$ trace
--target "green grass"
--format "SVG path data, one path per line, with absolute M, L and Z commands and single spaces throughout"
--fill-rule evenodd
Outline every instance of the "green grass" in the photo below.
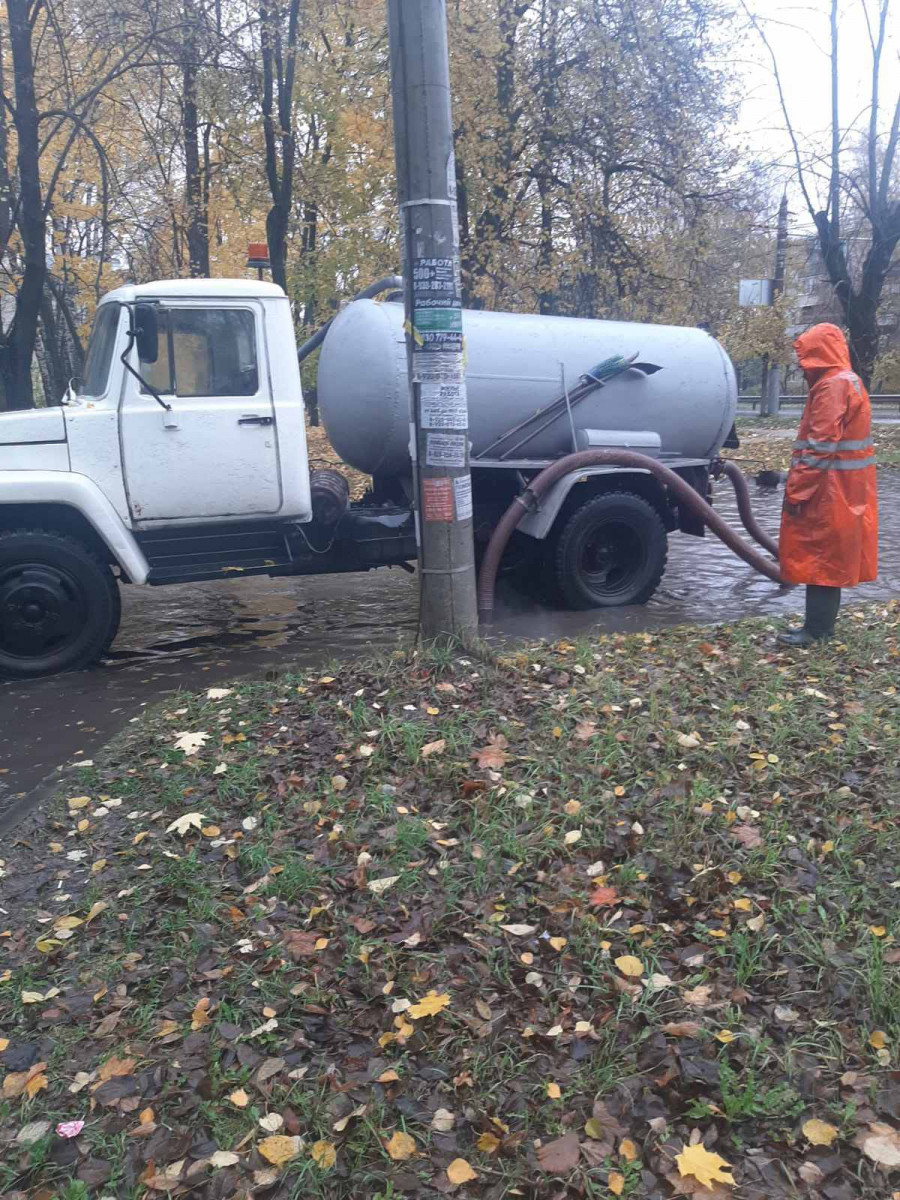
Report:
M 192 1144 L 236 1153 L 216 1187 L 230 1195 L 264 1169 L 259 1118 L 274 1112 L 303 1144 L 278 1176 L 281 1196 L 415 1196 L 462 1156 L 479 1175 L 463 1194 L 520 1195 L 545 1184 L 536 1146 L 575 1131 L 584 1145 L 569 1182 L 582 1196 L 609 1196 L 609 1171 L 623 1174 L 623 1195 L 642 1196 L 646 1175 L 665 1175 L 663 1143 L 684 1145 L 699 1126 L 742 1179 L 748 1148 L 761 1149 L 796 1173 L 808 1152 L 800 1126 L 812 1114 L 839 1128 L 840 1171 L 855 1197 L 882 1197 L 884 1182 L 853 1141 L 871 1120 L 892 1121 L 880 1098 L 900 1045 L 900 955 L 896 952 L 900 733 L 898 610 L 879 607 L 845 615 L 837 643 L 803 656 L 778 653 L 765 623 L 509 649 L 406 653 L 319 673 L 239 685 L 222 702 L 187 695 L 145 718 L 94 767 L 89 807 L 70 817 L 64 797 L 24 832 L 7 878 L 47 871 L 22 899 L 0 896 L 12 936 L 0 942 L 0 1037 L 47 1046 L 46 1086 L 32 1099 L 0 1099 L 0 1127 L 12 1138 L 27 1121 L 87 1115 L 77 1159 L 109 1163 L 110 1180 L 88 1195 L 142 1196 L 141 1173 L 172 1164 L 159 1130 L 188 1130 Z M 85 1193 L 53 1132 L 27 1150 L 15 1147 L 0 1164 L 0 1190 L 46 1189 L 59 1196 Z M 96 1101 L 99 1076 L 72 1094 L 74 1075 L 134 1057 L 126 1106 Z M 597 1104 L 620 1128 L 607 1147 L 583 1131 Z M 89 922 L 40 950 L 57 916 L 80 917 L 105 904 Z M 208 743 L 189 759 L 174 748 L 176 730 L 209 731 Z M 386 1148 L 397 1131 L 415 1139 L 415 1157 L 395 1162 Z M 450 998 L 435 1017 L 408 1015 L 430 991 Z M 335 1146 L 337 1165 L 324 1171 L 310 1155 L 317 1140 Z M 184 812 L 202 812 L 204 831 L 166 832 Z M 507 744 L 495 767 L 479 765 L 479 755 L 502 734 Z M 455 1113 L 452 1138 L 431 1128 L 438 1107 Z M 32 1004 L 22 995 L 56 987 L 60 996 Z M 123 805 L 97 816 L 101 796 L 122 796 Z M 134 1135 L 147 1109 L 158 1132 Z M 79 863 L 65 858 L 74 843 L 90 851 Z M 648 1125 L 648 1115 L 666 1115 L 664 1133 Z M 623 1138 L 638 1148 L 634 1162 L 618 1148 Z M 245 1108 L 228 1099 L 240 1088 L 249 1096 Z M 90 827 L 70 838 L 76 818 Z

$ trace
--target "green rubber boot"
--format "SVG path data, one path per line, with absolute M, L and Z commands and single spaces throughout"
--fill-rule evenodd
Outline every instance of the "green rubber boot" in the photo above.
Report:
M 801 629 L 782 633 L 778 638 L 779 644 L 795 648 L 808 648 L 820 642 L 827 641 L 833 636 L 841 599 L 841 589 L 817 585 L 808 585 L 806 591 L 806 617 L 804 625 Z

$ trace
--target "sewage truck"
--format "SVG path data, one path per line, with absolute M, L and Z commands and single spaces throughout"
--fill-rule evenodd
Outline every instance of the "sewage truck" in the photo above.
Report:
M 347 480 L 339 471 L 310 469 L 297 349 L 289 301 L 279 286 L 258 281 L 190 279 L 121 287 L 105 295 L 96 313 L 82 380 L 54 407 L 0 413 L 0 676 L 23 678 L 84 667 L 102 657 L 117 635 L 121 586 L 157 586 L 250 575 L 307 575 L 412 566 L 417 557 L 403 304 L 394 298 L 353 300 L 332 320 L 322 343 L 317 380 L 318 405 L 331 444 L 344 463 L 372 479 L 365 497 L 352 503 Z M 472 485 L 471 524 L 476 550 L 485 546 L 503 513 L 543 469 L 571 452 L 604 448 L 633 450 L 670 468 L 699 499 L 708 495 L 711 466 L 733 430 L 738 392 L 732 365 L 718 341 L 701 329 L 478 311 L 463 311 Z M 520 521 L 503 559 L 511 568 L 550 583 L 562 603 L 579 608 L 645 603 L 664 576 L 669 532 L 703 535 L 704 523 L 693 506 L 649 470 L 606 464 L 564 473 Z

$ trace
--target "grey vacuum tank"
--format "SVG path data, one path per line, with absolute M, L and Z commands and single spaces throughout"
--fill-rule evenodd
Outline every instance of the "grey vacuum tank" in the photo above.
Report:
M 570 392 L 582 374 L 612 355 L 633 355 L 664 368 L 652 376 L 631 370 L 590 395 L 572 411 L 576 429 L 657 432 L 664 457 L 713 458 L 728 435 L 736 414 L 737 388 L 733 366 L 719 343 L 705 331 L 695 328 L 467 310 L 462 314 L 466 348 L 470 438 L 474 456 L 507 430 L 561 395 L 561 363 Z M 364 300 L 351 302 L 335 319 L 322 346 L 316 391 L 323 422 L 334 449 L 346 463 L 367 474 L 400 475 L 409 474 L 409 418 L 403 305 Z M 572 450 L 571 430 L 566 414 L 522 449 L 528 459 L 552 459 Z

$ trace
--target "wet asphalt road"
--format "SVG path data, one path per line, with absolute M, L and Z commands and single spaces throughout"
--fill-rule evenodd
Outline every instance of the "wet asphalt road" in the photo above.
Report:
M 289 579 L 252 578 L 160 588 L 123 588 L 123 626 L 109 659 L 93 670 L 26 683 L 0 683 L 0 833 L 34 805 L 71 764 L 92 755 L 148 705 L 179 689 L 197 689 L 240 676 L 258 676 L 293 665 L 317 666 L 409 640 L 415 633 L 418 580 L 396 569 L 367 574 Z M 712 623 L 748 616 L 783 616 L 802 607 L 803 589 L 781 589 L 745 566 L 714 538 L 698 539 L 675 534 L 670 540 L 669 566 L 661 587 L 648 606 L 577 613 L 545 610 L 513 594 L 503 595 L 492 637 L 556 639 L 596 631 L 638 631 L 691 622 Z M 878 582 L 858 589 L 853 597 L 862 601 L 900 595 L 900 472 L 886 471 L 880 475 L 881 575 Z M 753 505 L 764 526 L 777 535 L 782 493 L 757 494 Z M 717 507 L 734 525 L 738 524 L 730 486 L 719 484 Z

